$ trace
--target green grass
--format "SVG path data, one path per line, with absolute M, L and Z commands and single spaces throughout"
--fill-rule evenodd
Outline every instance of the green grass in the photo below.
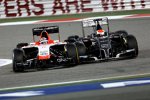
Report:
M 150 9 L 145 9 L 147 10 L 139 10 L 125 11 L 108 12 L 103 12 L 91 13 L 77 14 L 64 15 L 60 15 L 46 16 L 31 17 L 25 18 L 12 18 L 4 19 L 0 19 L 0 23 L 11 22 L 27 21 L 42 20 L 59 20 L 71 18 L 84 18 L 91 17 L 104 16 L 108 16 L 123 15 L 138 14 L 148 14 L 150 13 Z

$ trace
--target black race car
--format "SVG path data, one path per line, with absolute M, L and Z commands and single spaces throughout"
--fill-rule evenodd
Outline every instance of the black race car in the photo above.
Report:
M 104 18 L 89 19 L 85 19 L 82 21 L 83 29 L 83 37 L 75 36 L 70 36 L 67 41 L 71 42 L 75 44 L 76 44 L 77 50 L 79 54 L 76 56 L 79 58 L 79 62 L 96 61 L 119 59 L 132 58 L 134 58 L 138 56 L 138 46 L 136 38 L 132 35 L 123 30 L 121 30 L 114 32 L 110 32 L 109 27 L 109 22 L 107 17 L 102 17 Z M 90 29 L 89 28 L 93 30 L 93 33 L 86 35 L 85 30 L 84 32 L 85 27 L 86 29 Z M 81 44 L 82 42 L 82 46 Z

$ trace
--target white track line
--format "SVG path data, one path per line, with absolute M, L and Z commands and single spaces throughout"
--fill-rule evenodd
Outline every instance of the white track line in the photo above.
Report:
M 36 24 L 49 23 L 54 23 L 58 22 L 56 23 L 61 22 L 70 22 L 77 21 L 81 21 L 84 19 L 78 19 L 80 20 L 75 20 L 69 21 L 71 20 L 67 21 L 69 20 L 59 21 L 55 21 L 57 22 L 51 21 L 53 22 L 47 21 L 49 22 L 42 22 L 47 20 L 43 20 L 29 21 L 15 22 L 14 22 L 0 23 L 0 26 L 4 26 L 17 25 L 21 25 L 32 24 Z M 130 16 L 128 15 L 121 15 L 117 16 L 102 16 L 104 17 L 108 17 L 110 19 L 120 19 Z M 93 18 L 100 18 L 98 17 L 90 17 Z
M 36 21 L 28 21 L 16 22 L 12 22 L 0 23 L 0 26 L 7 26 L 20 25 L 24 25 L 36 23 L 42 20 L 38 20 Z
M 135 80 L 131 81 L 127 81 L 117 82 L 105 83 L 100 85 L 104 88 L 113 88 L 122 87 L 135 85 L 146 84 L 150 84 L 150 80 L 138 80 L 134 81 Z
M 7 65 L 12 63 L 12 60 L 8 59 L 0 59 L 0 67 Z
M 76 81 L 62 82 L 57 83 L 43 84 L 35 85 L 25 86 L 15 87 L 5 88 L 1 88 L 0 91 L 10 90 L 15 89 L 31 88 L 39 87 L 50 86 L 62 85 L 69 84 L 79 83 L 88 82 L 96 81 L 107 80 L 114 79 L 123 78 L 132 77 L 141 76 L 150 75 L 150 73 L 145 73 L 143 74 L 139 74 L 129 75 L 121 76 L 111 77 L 105 78 L 95 79 L 81 80 Z
M 20 25 L 35 24 L 50 23 L 57 23 L 68 22 L 81 21 L 84 19 L 79 19 L 77 20 L 62 20 L 58 21 L 54 22 L 56 21 L 47 20 L 43 20 L 29 21 L 14 22 L 12 22 L 0 23 L 0 26 L 5 26 L 16 25 Z M 150 16 L 138 16 L 137 14 L 133 14 L 131 15 L 124 15 L 110 16 L 100 16 L 103 17 L 109 17 L 107 18 L 111 20 L 118 19 L 124 19 L 135 18 L 150 17 Z M 100 18 L 98 17 L 89 17 L 92 18 Z

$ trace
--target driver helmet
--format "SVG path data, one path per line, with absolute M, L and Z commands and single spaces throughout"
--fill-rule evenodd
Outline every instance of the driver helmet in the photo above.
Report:
M 47 44 L 48 42 L 47 38 L 43 37 L 40 39 L 40 44 Z
M 102 29 L 98 29 L 100 30 L 97 30 L 96 34 L 97 32 L 97 35 L 104 36 L 105 35 L 105 31 Z

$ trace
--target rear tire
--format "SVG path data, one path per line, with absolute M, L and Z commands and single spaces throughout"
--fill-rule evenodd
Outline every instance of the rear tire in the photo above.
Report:
M 127 49 L 135 49 L 135 54 L 134 52 L 133 57 L 137 57 L 138 55 L 138 51 L 139 53 L 138 48 L 138 44 L 136 38 L 132 35 L 128 35 L 127 38 Z
M 124 30 L 118 30 L 120 31 L 116 31 L 115 34 L 119 35 L 123 35 L 123 37 L 127 37 L 128 35 L 128 33 Z
M 69 35 L 68 40 L 71 39 L 75 39 L 75 40 L 79 39 L 79 36 L 77 35 L 72 35 L 74 36 L 70 36 Z
M 22 66 L 22 63 L 23 63 L 23 58 L 25 58 L 23 57 L 23 52 L 21 50 L 16 49 L 13 51 L 13 70 L 14 72 L 23 72 L 24 71 L 24 67 Z M 20 63 L 18 64 L 18 63 Z M 19 65 L 19 64 L 21 64 Z
M 79 55 L 76 45 L 72 43 L 68 44 L 66 44 L 67 53 L 67 57 L 70 58 L 72 58 L 73 62 L 75 65 L 79 63 Z
M 27 43 L 18 43 L 16 47 L 19 48 L 24 47 L 22 46 L 27 46 L 29 44 Z

